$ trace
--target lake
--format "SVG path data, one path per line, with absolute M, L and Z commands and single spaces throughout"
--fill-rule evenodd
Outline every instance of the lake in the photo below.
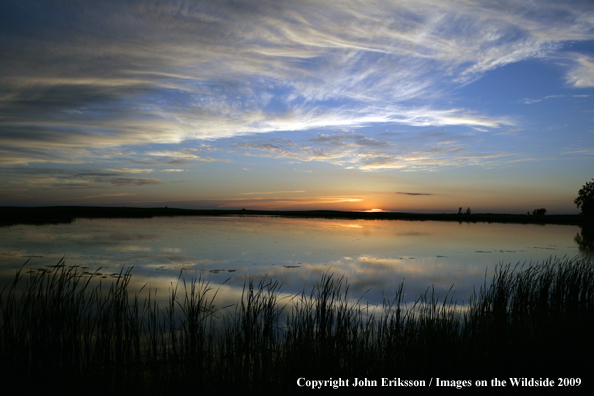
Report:
M 384 295 L 390 299 L 401 282 L 405 283 L 405 299 L 410 302 L 431 287 L 440 298 L 449 293 L 461 305 L 476 288 L 492 278 L 493 271 L 499 263 L 526 263 L 546 260 L 552 256 L 572 258 L 580 253 L 574 238 L 581 230 L 579 226 L 558 225 L 465 223 L 430 221 L 311 219 L 267 216 L 197 217 L 156 217 L 148 219 L 78 219 L 70 224 L 46 225 L 17 225 L 0 228 L 0 274 L 3 283 L 13 279 L 15 271 L 29 259 L 26 269 L 34 269 L 57 264 L 63 256 L 67 265 L 79 265 L 82 271 L 92 272 L 99 269 L 101 281 L 109 281 L 124 268 L 134 265 L 132 287 L 138 289 L 147 283 L 163 297 L 167 296 L 169 287 L 177 282 L 181 271 L 187 279 L 200 276 L 215 288 L 222 284 L 217 297 L 219 304 L 233 303 L 239 299 L 245 280 L 270 278 L 283 284 L 281 290 L 289 294 L 310 290 L 323 274 L 331 273 L 348 281 L 350 296 L 372 304 L 381 304 Z

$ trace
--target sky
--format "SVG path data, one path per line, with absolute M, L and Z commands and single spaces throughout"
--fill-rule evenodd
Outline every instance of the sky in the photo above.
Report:
M 594 177 L 594 1 L 494 0 L 306 1 L 293 0 L 225 1 L 57 1 L 3 0 L 0 4 L 0 206 L 80 205 L 238 209 L 303 210 L 321 209 L 420 212 L 458 212 L 460 206 L 473 212 L 524 213 L 543 207 L 550 213 L 580 213 L 573 202 L 580 188 Z

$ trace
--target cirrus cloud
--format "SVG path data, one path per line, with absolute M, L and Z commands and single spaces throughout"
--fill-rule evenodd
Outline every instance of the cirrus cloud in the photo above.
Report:
M 205 1 L 134 1 L 122 3 L 54 2 L 34 3 L 33 13 L 26 2 L 3 1 L 2 51 L 5 56 L 0 69 L 0 141 L 13 158 L 7 163 L 60 162 L 66 157 L 88 158 L 84 150 L 89 147 L 115 147 L 132 144 L 177 143 L 190 139 L 212 139 L 258 133 L 340 127 L 358 128 L 374 124 L 395 123 L 418 126 L 460 125 L 481 128 L 497 128 L 515 123 L 512 119 L 437 105 L 412 106 L 411 101 L 437 100 L 450 88 L 473 81 L 492 69 L 519 61 L 550 56 L 566 42 L 593 39 L 592 6 L 582 2 L 538 2 L 509 1 L 504 8 L 495 3 L 456 0 L 370 1 L 363 8 L 358 1 L 318 2 L 272 1 L 217 3 Z M 575 87 L 592 86 L 592 58 L 575 55 L 576 66 L 568 72 L 568 81 Z M 54 152 L 25 156 L 18 160 L 17 147 L 38 150 L 52 146 Z

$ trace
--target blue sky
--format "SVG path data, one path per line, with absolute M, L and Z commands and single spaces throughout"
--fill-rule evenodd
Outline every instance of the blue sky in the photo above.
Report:
M 578 213 L 573 201 L 580 187 L 594 176 L 594 3 L 587 1 L 474 1 L 470 0 L 360 1 L 57 1 L 20 1 L 2 1 L 0 14 L 0 205 L 87 205 L 166 206 L 193 208 L 319 209 L 456 212 L 460 206 L 479 212 L 524 213 L 543 206 L 551 213 Z

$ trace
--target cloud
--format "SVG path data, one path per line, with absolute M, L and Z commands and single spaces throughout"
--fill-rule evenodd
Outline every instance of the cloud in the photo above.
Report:
M 573 65 L 566 78 L 568 84 L 576 88 L 581 88 L 594 87 L 594 58 L 584 55 L 574 54 L 573 59 Z
M 217 160 L 211 157 L 200 157 L 194 153 L 198 149 L 183 149 L 181 150 L 149 151 L 145 153 L 146 156 L 158 159 L 159 161 L 162 160 L 166 163 L 171 164 L 184 164 L 194 162 L 209 162 Z
M 560 153 L 563 155 L 578 154 L 590 154 L 590 155 L 594 154 L 594 149 L 584 149 L 580 150 L 576 150 L 564 152 Z
M 116 172 L 133 173 L 149 173 L 153 172 L 153 169 L 148 169 L 130 168 L 111 168 L 106 170 Z
M 535 99 L 527 98 L 523 98 L 519 100 L 519 103 L 526 104 L 531 104 L 540 102 L 543 99 Z
M 310 197 L 298 198 L 292 197 L 288 198 L 268 197 L 249 197 L 229 198 L 205 199 L 192 201 L 164 202 L 167 204 L 189 207 L 216 208 L 239 208 L 243 207 L 255 209 L 257 208 L 264 209 L 285 209 L 293 207 L 298 208 L 306 207 L 317 208 L 327 205 L 334 208 L 336 204 L 363 202 L 365 199 L 357 197 L 347 196 L 314 196 Z M 165 204 L 162 202 L 143 202 L 143 204 Z
M 329 204 L 333 205 L 343 203 L 352 203 L 363 202 L 364 198 L 339 196 L 316 196 L 318 197 L 303 198 L 301 199 L 297 198 L 281 199 L 273 198 L 269 199 L 249 198 L 244 199 L 240 198 L 236 199 L 228 199 L 220 201 L 222 207 L 235 206 L 237 202 L 245 202 L 243 203 L 251 202 L 260 205 L 265 204 L 265 206 L 273 208 L 278 207 L 285 207 L 291 205 L 325 205 Z
M 353 146 L 362 147 L 370 146 L 371 147 L 375 147 L 386 146 L 390 144 L 389 142 L 385 141 L 380 141 L 366 136 L 362 134 L 348 133 L 350 134 L 339 134 L 335 135 L 329 134 L 323 134 L 319 133 L 315 138 L 310 139 L 310 141 L 315 142 L 327 143 L 337 147 Z
M 120 147 L 176 144 L 271 132 L 342 128 L 356 129 L 379 124 L 418 126 L 463 126 L 485 131 L 517 124 L 517 120 L 449 105 L 447 92 L 482 77 L 488 71 L 527 59 L 548 59 L 566 43 L 593 39 L 592 6 L 586 2 L 541 2 L 509 1 L 504 4 L 467 0 L 438 0 L 372 1 L 304 2 L 284 0 L 242 2 L 180 1 L 76 2 L 2 2 L 0 30 L 3 61 L 0 67 L 0 165 L 41 163 L 84 163 L 100 157 L 104 151 Z M 172 164 L 215 160 L 182 150 L 159 150 L 152 146 L 146 154 L 134 151 L 140 161 L 158 158 Z M 567 79 L 573 87 L 592 87 L 592 58 L 577 53 Z M 300 158 L 335 160 L 336 153 L 312 150 L 300 153 L 269 147 L 270 155 L 295 155 Z M 335 138 L 350 148 L 383 145 L 358 133 Z
M 549 95 L 539 99 L 523 98 L 519 100 L 519 103 L 527 104 L 531 104 L 540 102 L 547 99 L 560 98 L 570 97 L 575 98 L 587 98 L 591 96 L 592 95 Z
M 125 186 L 129 185 L 134 186 L 148 185 L 157 184 L 161 184 L 162 182 L 161 180 L 152 178 L 125 178 L 120 177 L 116 178 L 97 178 L 95 181 L 98 183 L 109 183 L 115 186 Z
M 393 192 L 392 194 L 404 195 L 415 196 L 430 196 L 434 194 L 428 193 L 419 193 L 401 192 Z
M 395 170 L 408 171 L 431 170 L 443 167 L 457 167 L 467 165 L 493 165 L 496 160 L 500 163 L 510 161 L 521 154 L 506 152 L 480 152 L 473 148 L 474 143 L 480 139 L 480 135 L 470 134 L 461 135 L 442 129 L 438 132 L 433 131 L 421 133 L 380 134 L 382 140 L 352 133 L 320 134 L 312 138 L 290 140 L 271 136 L 262 136 L 243 138 L 241 142 L 236 144 L 244 155 L 291 159 L 305 162 L 316 161 L 326 162 L 349 169 L 358 169 L 364 171 L 376 171 Z
M 285 140 L 271 139 L 270 143 L 262 139 L 258 139 L 258 141 L 245 141 L 238 144 L 238 147 L 249 150 L 244 154 L 249 155 L 255 150 L 259 152 L 257 155 L 275 158 L 284 158 L 297 159 L 301 161 L 326 160 L 340 159 L 348 155 L 343 151 L 340 152 L 322 147 L 303 146 L 296 143 Z
M 129 196 L 136 195 L 134 194 L 122 193 L 118 193 L 116 194 L 102 194 L 77 198 L 63 198 L 63 200 L 73 200 L 84 199 L 103 198 L 112 197 Z
M 275 194 L 294 193 L 305 193 L 305 191 L 272 191 L 270 192 L 250 192 L 238 193 L 241 195 L 260 195 Z
M 46 187 L 70 189 L 79 189 L 112 187 L 133 186 L 154 185 L 164 183 L 160 180 L 155 178 L 141 178 L 121 177 L 119 173 L 115 172 L 96 171 L 92 170 L 86 171 L 71 171 L 62 169 L 42 168 L 30 167 L 32 168 L 9 168 L 4 171 L 6 175 L 16 175 L 25 185 L 33 187 Z

